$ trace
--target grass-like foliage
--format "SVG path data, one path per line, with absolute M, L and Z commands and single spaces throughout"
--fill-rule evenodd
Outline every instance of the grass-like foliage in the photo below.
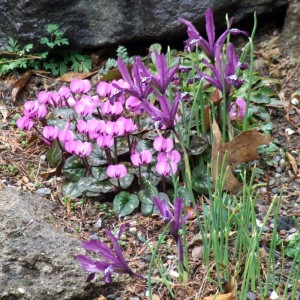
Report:
M 132 61 L 123 49 L 119 50 L 117 66 L 122 79 L 106 82 L 101 80 L 94 88 L 89 80 L 73 79 L 69 86 L 62 85 L 58 91 L 41 91 L 35 100 L 29 100 L 24 105 L 23 115 L 16 123 L 22 130 L 31 130 L 48 145 L 47 160 L 51 166 L 61 165 L 65 181 L 61 192 L 67 199 L 84 197 L 113 198 L 114 212 L 121 217 L 130 214 L 139 207 L 144 215 L 159 214 L 166 224 L 155 246 L 148 244 L 152 256 L 148 275 L 138 274 L 129 267 L 117 239 L 110 231 L 105 231 L 113 245 L 113 249 L 97 240 L 82 243 L 85 249 L 100 254 L 104 259 L 97 261 L 86 255 L 76 257 L 83 268 L 90 273 L 88 280 L 94 279 L 96 272 L 104 273 L 103 281 L 110 284 L 113 272 L 131 275 L 142 280 L 148 279 L 149 298 L 152 299 L 152 281 L 164 283 L 170 296 L 176 299 L 176 290 L 182 282 L 187 288 L 192 282 L 189 266 L 187 222 L 192 214 L 196 214 L 199 235 L 203 248 L 202 265 L 207 269 L 202 284 L 194 293 L 194 299 L 203 299 L 203 287 L 207 281 L 215 283 L 219 293 L 224 293 L 223 281 L 233 282 L 226 299 L 246 299 L 248 291 L 257 292 L 262 299 L 272 289 L 286 295 L 289 287 L 279 290 L 283 283 L 275 281 L 277 240 L 276 229 L 281 197 L 274 197 L 266 216 L 258 223 L 256 209 L 258 198 L 257 187 L 254 181 L 255 168 L 247 172 L 242 169 L 238 178 L 234 174 L 232 166 L 259 158 L 259 154 L 275 152 L 272 145 L 256 150 L 258 146 L 270 142 L 272 138 L 257 131 L 262 123 L 262 131 L 267 132 L 271 128 L 268 114 L 263 105 L 275 100 L 273 91 L 265 86 L 265 79 L 253 74 L 253 37 L 255 29 L 240 55 L 230 40 L 231 34 L 249 36 L 243 31 L 233 28 L 233 19 L 228 20 L 228 27 L 220 37 L 216 38 L 212 11 L 208 9 L 205 14 L 208 41 L 204 39 L 189 21 L 180 19 L 189 29 L 184 53 L 169 49 L 165 55 L 157 45 L 152 47 L 147 58 L 135 57 Z M 169 233 L 178 249 L 178 275 L 176 281 L 165 269 L 159 250 Z M 269 256 L 264 265 L 267 269 L 261 269 L 263 259 L 260 248 L 264 229 L 271 215 L 274 219 L 274 229 L 269 246 Z M 53 29 L 52 38 L 43 40 L 49 47 L 67 42 Z M 299 266 L 299 260 L 295 258 L 288 280 L 295 289 L 299 272 L 293 273 Z M 161 276 L 153 278 L 152 272 L 155 264 Z M 192 211 L 187 212 L 188 207 L 192 207 Z

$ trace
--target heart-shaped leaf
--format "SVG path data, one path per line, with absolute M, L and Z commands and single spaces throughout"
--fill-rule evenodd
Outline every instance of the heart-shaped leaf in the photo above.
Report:
M 207 168 L 204 166 L 199 165 L 192 170 L 192 186 L 195 191 L 202 194 L 207 194 L 208 192 L 208 183 Z
M 82 194 L 83 193 L 79 191 L 77 186 L 77 182 L 69 182 L 65 183 L 62 189 L 62 195 L 65 196 L 69 196 L 73 198 L 76 198 L 81 196 Z
M 62 152 L 59 146 L 57 141 L 55 139 L 52 144 L 50 148 L 47 152 L 46 155 L 47 161 L 52 168 L 58 166 L 61 161 L 62 157 Z
M 107 179 L 108 177 L 106 171 L 107 168 L 105 167 L 106 168 L 100 167 L 92 167 L 91 170 L 92 170 L 92 174 L 95 179 L 99 181 L 103 181 Z
M 95 144 L 91 153 L 87 158 L 88 162 L 91 166 L 99 166 L 107 164 L 107 158 L 104 149 L 99 148 L 99 147 Z
M 74 181 L 72 182 L 80 181 L 78 180 L 86 175 L 86 171 L 83 164 L 82 160 L 77 156 L 73 155 L 67 159 L 65 163 L 62 171 L 64 175 L 69 181 Z
M 208 139 L 206 135 L 202 134 L 198 135 L 194 135 L 191 140 L 191 142 L 189 148 L 191 154 L 194 155 L 199 155 L 205 151 L 208 145 Z
M 128 215 L 133 212 L 136 207 L 138 207 L 139 203 L 139 200 L 137 196 L 128 192 L 124 191 L 122 191 L 116 195 L 113 201 L 113 205 L 115 213 L 120 217 Z
M 123 177 L 119 179 L 119 183 L 118 184 L 118 179 L 112 178 L 108 180 L 113 184 L 113 185 L 118 186 L 120 182 L 120 187 L 123 189 L 127 189 L 132 183 L 134 179 L 134 175 L 129 173 L 127 173 L 126 176 Z
M 154 211 L 155 206 L 152 200 L 149 196 L 145 190 L 140 190 L 138 193 L 138 198 L 141 204 L 141 211 L 143 215 L 152 215 Z
M 83 193 L 88 191 L 90 192 L 100 194 L 98 195 L 105 193 L 112 192 L 114 187 L 109 181 L 103 181 L 101 182 L 90 176 L 89 177 L 85 177 L 81 178 L 78 182 L 78 190 L 82 192 Z

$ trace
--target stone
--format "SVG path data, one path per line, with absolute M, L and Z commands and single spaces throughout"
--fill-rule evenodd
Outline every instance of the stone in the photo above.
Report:
M 9 38 L 11 37 L 17 40 L 23 45 L 33 43 L 35 47 L 39 44 L 40 38 L 46 35 L 45 26 L 49 24 L 57 24 L 70 42 L 70 48 L 85 49 L 114 45 L 127 42 L 133 42 L 147 40 L 170 39 L 175 36 L 186 34 L 186 28 L 177 20 L 182 17 L 198 25 L 204 24 L 203 14 L 208 7 L 213 8 L 217 27 L 226 28 L 225 13 L 236 17 L 236 21 L 249 18 L 253 19 L 253 14 L 256 10 L 257 15 L 283 12 L 288 0 L 225 0 L 221 1 L 215 0 L 190 0 L 186 1 L 180 0 L 65 0 L 28 0 L 24 1 L 14 0 L 0 0 L 0 48 L 5 49 Z
M 54 208 L 54 204 L 48 200 L 35 195 L 21 193 L 15 189 L 5 189 L 0 191 L 0 299 L 48 300 L 79 299 L 91 299 L 101 295 L 100 280 L 89 284 L 85 283 L 87 274 L 79 265 L 75 258 L 76 255 L 84 252 L 81 246 L 81 241 L 65 233 L 59 223 L 52 215 Z

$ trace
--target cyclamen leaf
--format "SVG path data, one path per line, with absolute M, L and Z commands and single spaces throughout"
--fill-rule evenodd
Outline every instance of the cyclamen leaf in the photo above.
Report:
M 133 212 L 136 207 L 138 207 L 139 203 L 139 200 L 137 196 L 128 192 L 124 191 L 121 192 L 115 196 L 113 203 L 114 210 L 116 214 L 120 217 L 128 215 Z
M 65 183 L 62 189 L 62 195 L 65 196 L 69 196 L 73 198 L 76 198 L 81 196 L 82 194 L 83 193 L 79 191 L 77 187 L 77 182 L 69 182 Z
M 47 161 L 51 167 L 55 167 L 58 166 L 61 161 L 62 157 L 62 152 L 59 146 L 57 141 L 54 141 L 51 146 L 51 148 L 47 151 L 46 155 Z
M 126 189 L 129 188 L 129 187 L 132 183 L 134 179 L 134 175 L 129 173 L 127 175 L 119 179 L 119 182 L 122 189 Z M 118 180 L 114 178 L 112 178 L 109 180 L 113 185 L 118 186 Z
M 81 180 L 79 179 L 83 177 L 86 175 L 86 171 L 83 164 L 82 160 L 78 157 L 74 155 L 67 159 L 65 163 L 62 171 L 65 177 L 69 180 L 75 182 Z

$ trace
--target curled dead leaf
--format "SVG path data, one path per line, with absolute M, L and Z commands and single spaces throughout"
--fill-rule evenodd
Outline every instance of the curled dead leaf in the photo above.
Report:
M 202 298 L 202 300 L 234 300 L 234 294 L 232 293 L 228 293 L 226 294 L 222 294 L 211 296 L 207 296 L 209 297 Z
M 75 72 L 70 72 L 66 73 L 57 79 L 59 81 L 70 82 L 75 78 L 80 79 L 82 80 L 90 77 L 98 72 L 98 70 L 91 72 L 85 72 L 81 73 Z
M 218 124 L 214 119 L 212 126 L 213 137 L 214 139 L 212 146 L 212 176 L 215 183 L 216 179 L 219 174 L 216 174 L 217 167 L 217 162 L 219 162 L 220 166 L 225 158 L 224 166 L 227 170 L 227 175 L 224 186 L 224 190 L 231 192 L 233 192 L 239 188 L 240 183 L 234 175 L 229 165 L 239 163 L 248 162 L 259 158 L 259 155 L 257 151 L 257 147 L 264 144 L 268 144 L 269 142 L 274 141 L 272 137 L 261 133 L 255 130 L 244 131 L 236 137 L 231 141 L 227 143 L 223 144 L 220 130 Z
M 298 173 L 298 167 L 297 162 L 294 156 L 288 152 L 286 152 L 286 154 L 287 158 L 291 165 L 294 173 L 297 175 Z

